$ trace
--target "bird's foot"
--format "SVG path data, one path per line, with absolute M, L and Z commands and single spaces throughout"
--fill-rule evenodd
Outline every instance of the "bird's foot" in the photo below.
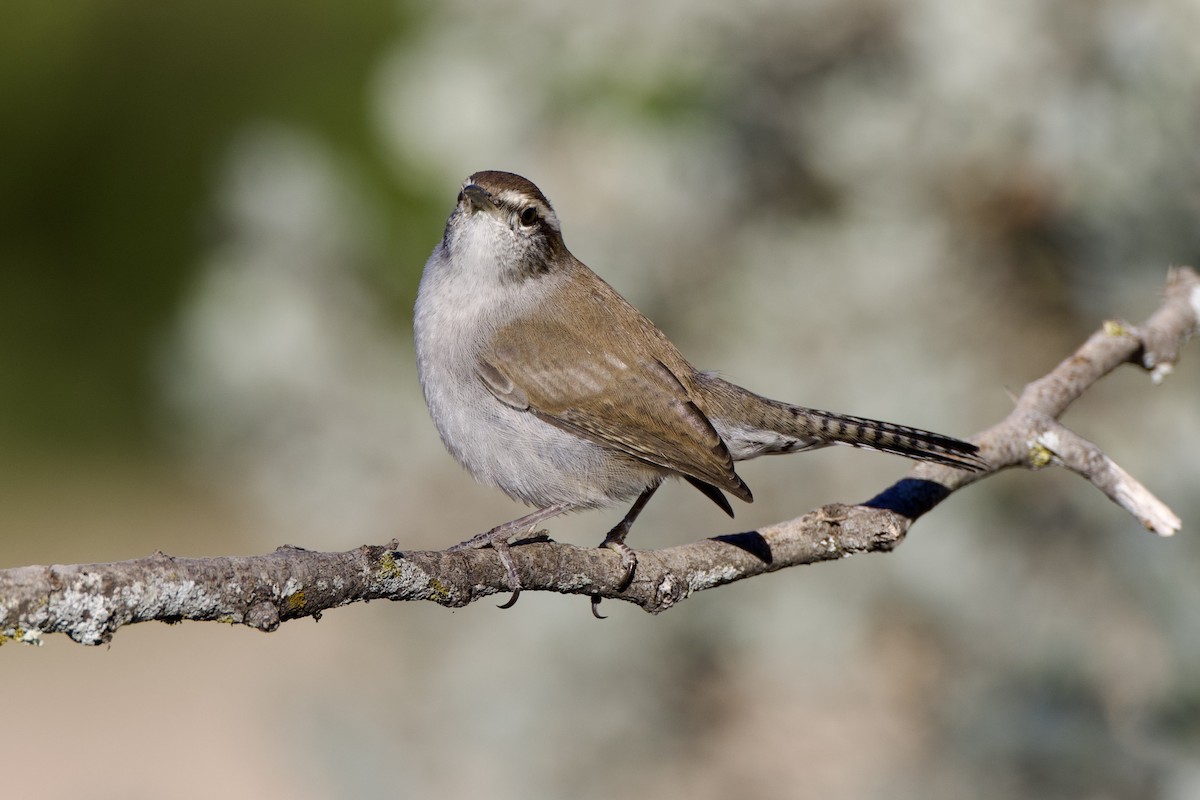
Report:
M 532 535 L 539 523 L 549 518 L 562 513 L 571 507 L 566 504 L 555 504 L 537 510 L 521 518 L 505 523 L 448 548 L 447 552 L 455 552 L 492 547 L 505 569 L 512 594 L 508 601 L 498 607 L 502 609 L 511 608 L 518 600 L 521 590 L 521 581 L 512 554 L 509 540 L 518 533 L 525 531 L 527 536 Z
M 612 540 L 606 539 L 600 546 L 612 550 L 620 556 L 624 574 L 618 586 L 618 591 L 623 591 L 628 588 L 632 581 L 638 561 L 636 551 L 622 540 Z
M 624 591 L 632 582 L 637 566 L 637 555 L 633 548 L 624 542 L 624 537 L 628 532 L 629 526 L 623 522 L 611 530 L 599 547 L 612 550 L 620 556 L 624 572 L 617 591 Z M 597 592 L 591 596 L 591 608 L 593 616 L 599 619 L 607 618 L 597 612 L 602 598 Z
M 490 546 L 496 553 L 507 574 L 508 583 L 512 593 L 510 598 L 497 608 L 508 609 L 515 605 L 521 593 L 521 583 L 508 540 L 521 529 L 514 529 L 511 523 L 506 523 L 448 548 L 446 552 L 458 552 L 474 549 L 481 549 Z

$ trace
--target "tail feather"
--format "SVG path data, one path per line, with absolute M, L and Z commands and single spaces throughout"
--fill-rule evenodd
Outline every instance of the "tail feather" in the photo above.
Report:
M 805 408 L 763 397 L 726 381 L 711 373 L 696 373 L 701 405 L 736 461 L 765 455 L 788 453 L 838 444 L 881 451 L 970 471 L 983 471 L 988 465 L 976 445 L 942 434 L 881 421 Z
M 979 454 L 978 446 L 952 437 L 924 430 L 886 422 L 852 416 L 790 406 L 796 416 L 806 418 L 816 435 L 824 441 L 896 454 L 917 460 L 936 463 L 970 471 L 982 471 L 988 464 Z

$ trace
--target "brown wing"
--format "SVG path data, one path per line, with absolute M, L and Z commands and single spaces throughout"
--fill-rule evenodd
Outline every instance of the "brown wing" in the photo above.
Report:
M 727 491 L 746 501 L 753 499 L 748 488 L 734 472 L 732 456 L 708 419 L 696 406 L 680 376 L 654 354 L 665 354 L 672 360 L 683 361 L 657 329 L 605 284 L 606 292 L 593 292 L 585 304 L 571 303 L 572 317 L 548 312 L 545 303 L 534 320 L 521 320 L 500 330 L 478 366 L 481 379 L 499 399 L 597 443 Z M 627 331 L 627 335 L 611 336 L 611 330 Z

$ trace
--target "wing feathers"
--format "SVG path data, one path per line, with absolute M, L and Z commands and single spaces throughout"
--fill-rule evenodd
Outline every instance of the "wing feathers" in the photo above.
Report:
M 500 330 L 478 365 L 479 378 L 499 400 L 604 446 L 678 473 L 715 490 L 723 489 L 746 501 L 752 500 L 749 489 L 734 472 L 732 456 L 710 421 L 693 401 L 687 383 L 691 381 L 690 369 L 679 356 L 683 376 L 659 359 L 645 355 L 656 351 L 658 343 L 644 340 L 648 333 L 638 325 L 627 326 L 631 336 L 618 342 L 586 341 L 578 331 L 612 329 L 612 319 L 596 319 L 589 322 L 610 327 L 590 327 L 587 319 L 573 319 L 569 325 L 550 315 L 538 315 L 536 320 L 523 319 Z

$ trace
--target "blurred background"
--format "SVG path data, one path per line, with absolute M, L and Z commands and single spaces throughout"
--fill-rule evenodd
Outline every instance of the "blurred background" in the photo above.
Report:
M 511 169 L 535 181 L 556 206 L 569 247 L 666 330 L 693 362 L 770 396 L 967 436 L 1001 419 L 1024 384 L 1051 368 L 1108 316 L 1140 321 L 1156 307 L 1168 264 L 1200 262 L 1200 9 L 1192 0 L 1100 1 L 615 2 L 583 11 L 552 2 L 60 2 L 4 4 L 0 22 L 0 566 L 121 560 L 160 550 L 189 557 L 262 553 L 284 543 L 331 551 L 398 538 L 404 548 L 441 548 L 525 512 L 497 491 L 477 486 L 443 450 L 425 411 L 412 363 L 411 312 L 420 272 L 465 176 L 478 169 Z M 1196 493 L 1200 359 L 1194 345 L 1165 385 L 1125 368 L 1098 385 L 1064 419 L 1149 486 L 1186 521 L 1175 540 L 1158 540 L 1079 479 L 1058 470 L 1005 473 L 948 499 L 897 552 L 780 573 L 700 595 L 657 619 L 614 602 L 596 623 L 584 599 L 526 594 L 513 611 L 374 603 L 288 624 L 272 636 L 218 625 L 139 625 L 119 632 L 110 647 L 82 648 L 61 637 L 3 649 L 5 792 L 35 798 L 388 797 L 1200 798 L 1200 499 Z M 637 525 L 634 546 L 661 547 L 790 518 L 824 502 L 865 500 L 907 470 L 892 456 L 836 450 L 742 466 L 757 499 L 732 522 L 685 484 L 666 488 Z M 554 537 L 581 544 L 597 543 L 623 508 L 553 521 Z

